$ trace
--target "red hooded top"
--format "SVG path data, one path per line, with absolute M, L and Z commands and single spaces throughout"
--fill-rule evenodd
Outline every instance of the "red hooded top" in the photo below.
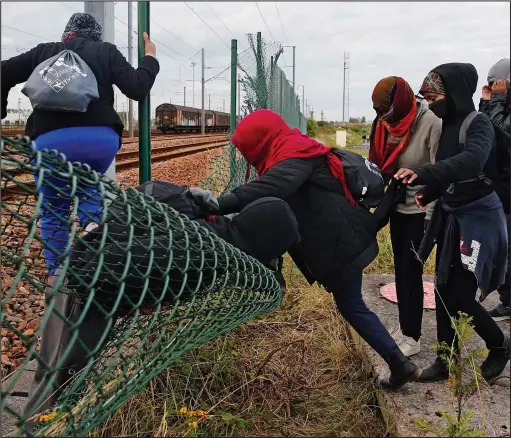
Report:
M 263 176 L 267 171 L 280 162 L 289 159 L 298 159 L 313 158 L 326 155 L 327 163 L 332 173 L 341 183 L 346 197 L 352 205 L 357 205 L 347 187 L 342 163 L 339 157 L 333 153 L 332 149 L 323 145 L 303 134 L 297 129 L 291 129 L 280 115 L 270 110 L 263 109 L 251 113 L 240 122 L 232 138 L 232 142 L 249 164 L 255 167 L 259 176 Z

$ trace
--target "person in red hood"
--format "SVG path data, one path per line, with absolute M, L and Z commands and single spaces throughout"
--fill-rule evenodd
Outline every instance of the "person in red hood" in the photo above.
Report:
M 256 169 L 259 177 L 236 188 L 203 207 L 216 214 L 236 213 L 255 200 L 266 197 L 277 197 L 287 202 L 297 218 L 301 242 L 300 246 L 290 251 L 290 255 L 311 284 L 317 281 L 333 294 L 339 311 L 368 344 L 377 351 L 388 364 L 391 371 L 390 378 L 381 381 L 382 387 L 397 390 L 410 381 L 416 380 L 420 374 L 420 369 L 404 356 L 377 316 L 368 309 L 362 298 L 362 271 L 379 254 L 376 238 L 378 224 L 374 216 L 364 207 L 355 202 L 347 187 L 341 161 L 329 148 L 289 127 L 281 116 L 269 110 L 260 110 L 252 113 L 241 121 L 232 138 L 232 142 L 248 163 Z

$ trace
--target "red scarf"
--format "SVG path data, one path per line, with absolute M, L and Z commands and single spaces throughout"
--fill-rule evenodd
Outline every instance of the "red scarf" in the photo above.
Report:
M 417 111 L 416 100 L 413 91 L 404 79 L 397 77 L 396 90 L 392 105 L 393 114 L 406 114 L 401 119 L 395 122 L 389 121 L 383 121 L 378 117 L 373 124 L 370 143 L 369 159 L 380 167 L 383 174 L 392 174 L 396 169 L 397 161 L 400 155 L 406 150 L 411 138 L 411 127 L 415 119 Z M 391 143 L 386 140 L 389 136 L 401 138 L 400 143 Z
M 280 162 L 290 159 L 299 159 L 312 158 L 326 155 L 327 163 L 334 177 L 339 180 L 344 190 L 345 196 L 352 205 L 357 205 L 347 186 L 341 160 L 333 153 L 332 149 L 323 145 L 303 134 L 297 129 L 291 129 L 280 115 L 272 111 L 264 109 L 251 113 L 240 122 L 232 138 L 232 142 L 244 157 L 249 165 L 254 166 L 260 177 L 264 175 L 267 171 Z

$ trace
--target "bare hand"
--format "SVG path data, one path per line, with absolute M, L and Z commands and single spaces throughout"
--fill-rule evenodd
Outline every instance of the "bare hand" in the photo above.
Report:
M 403 185 L 404 184 L 410 184 L 417 179 L 418 176 L 413 170 L 404 168 L 400 168 L 393 177 L 398 180 L 402 180 Z
M 484 85 L 482 89 L 482 99 L 487 101 L 491 100 L 491 96 L 492 92 L 489 86 L 488 85 Z
M 508 86 L 506 80 L 498 79 L 493 83 L 491 91 L 495 94 L 506 94 L 508 89 Z
M 416 204 L 419 209 L 424 210 L 425 208 L 424 204 L 423 203 L 424 195 L 422 194 L 416 194 L 414 198 Z
M 155 56 L 156 54 L 156 46 L 151 42 L 147 33 L 145 32 L 144 31 L 143 36 L 145 44 L 145 54 Z

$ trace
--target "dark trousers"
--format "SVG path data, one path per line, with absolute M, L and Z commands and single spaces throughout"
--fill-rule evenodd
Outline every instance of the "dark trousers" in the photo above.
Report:
M 424 236 L 424 228 L 425 214 L 405 214 L 394 211 L 390 218 L 390 230 L 392 246 L 394 256 L 396 291 L 397 295 L 400 327 L 404 335 L 414 338 L 417 342 L 420 338 L 424 303 L 423 272 L 423 264 L 415 257 Z
M 329 286 L 324 285 L 333 295 L 338 309 L 343 317 L 353 328 L 387 363 L 396 356 L 396 352 L 398 348 L 394 340 L 390 335 L 376 314 L 369 309 L 362 298 L 362 272 L 353 274 L 334 285 Z
M 502 331 L 483 306 L 476 300 L 476 294 L 478 289 L 477 280 L 474 274 L 464 268 L 461 262 L 461 255 L 459 249 L 455 249 L 452 264 L 449 273 L 448 280 L 445 284 L 437 286 L 437 293 L 435 294 L 437 326 L 437 338 L 439 343 L 445 343 L 450 346 L 456 339 L 454 330 L 451 325 L 450 316 L 457 318 L 460 311 L 473 318 L 472 323 L 477 334 L 485 341 L 487 348 L 501 346 L 504 340 L 504 335 Z M 437 258 L 436 263 L 438 264 L 444 240 L 440 237 L 437 242 Z
M 507 214 L 506 217 L 507 221 L 508 237 L 508 270 L 506 274 L 506 278 L 505 283 L 498 288 L 498 292 L 500 296 L 500 300 L 503 306 L 510 307 L 511 290 L 510 285 L 510 276 L 511 254 L 511 238 L 510 233 L 511 235 L 510 229 L 511 215 Z

